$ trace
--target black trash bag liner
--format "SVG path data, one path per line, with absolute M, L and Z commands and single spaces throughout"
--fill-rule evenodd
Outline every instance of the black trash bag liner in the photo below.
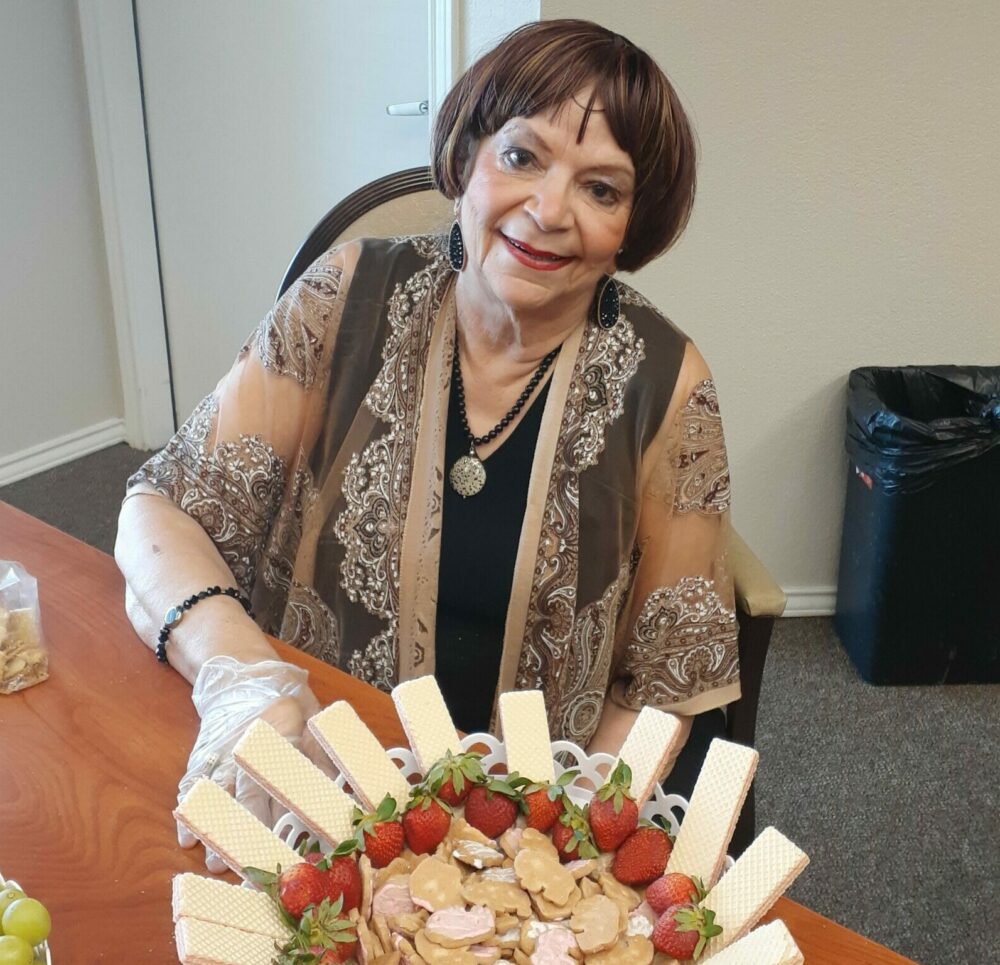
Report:
M 982 455 L 1000 444 L 1000 367 L 957 366 L 858 367 L 849 374 L 846 449 L 857 470 L 867 476 L 888 493 L 916 492 L 931 485 L 942 471 Z

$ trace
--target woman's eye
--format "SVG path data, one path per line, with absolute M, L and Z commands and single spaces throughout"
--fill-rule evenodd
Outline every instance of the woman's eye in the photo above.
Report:
M 619 197 L 618 191 L 612 186 L 604 182 L 595 182 L 591 184 L 590 189 L 592 196 L 598 201 L 605 204 L 612 204 L 618 201 Z
M 515 147 L 505 150 L 502 155 L 502 158 L 509 167 L 516 168 L 524 168 L 529 166 L 534 159 L 530 151 L 520 148 Z

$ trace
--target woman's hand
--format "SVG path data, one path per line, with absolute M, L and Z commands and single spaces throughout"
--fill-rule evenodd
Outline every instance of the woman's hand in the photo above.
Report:
M 307 671 L 277 660 L 243 663 L 229 656 L 217 656 L 205 662 L 194 683 L 192 699 L 201 718 L 201 728 L 189 758 L 187 770 L 179 784 L 178 801 L 201 777 L 208 777 L 234 795 L 237 800 L 269 828 L 285 810 L 237 766 L 232 754 L 234 747 L 255 720 L 262 718 L 293 744 L 330 772 L 332 766 L 306 728 L 306 721 L 321 708 L 308 686 Z M 215 853 L 206 851 L 207 870 L 217 873 L 227 869 Z M 198 841 L 188 830 L 178 825 L 178 841 L 182 847 L 191 847 Z

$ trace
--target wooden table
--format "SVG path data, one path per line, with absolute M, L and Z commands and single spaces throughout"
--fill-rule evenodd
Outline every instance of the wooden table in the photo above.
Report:
M 38 579 L 44 629 L 51 655 L 51 679 L 40 685 L 0 699 L 0 870 L 47 904 L 54 922 L 50 943 L 56 964 L 86 965 L 91 962 L 176 963 L 170 907 L 170 882 L 181 871 L 204 872 L 202 849 L 179 849 L 170 810 L 198 724 L 187 684 L 178 674 L 162 666 L 137 639 L 123 611 L 123 582 L 112 558 L 0 502 L 0 559 L 16 560 Z M 857 963 L 896 965 L 910 961 L 784 898 L 770 914 L 786 921 L 810 965 Z M 313 689 L 324 704 L 336 699 L 348 699 L 386 747 L 403 743 L 404 735 L 389 696 L 281 644 L 283 656 L 309 670 Z

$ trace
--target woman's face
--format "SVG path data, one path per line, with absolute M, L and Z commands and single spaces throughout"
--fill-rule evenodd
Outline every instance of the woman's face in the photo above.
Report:
M 552 114 L 512 118 L 495 134 L 479 144 L 466 190 L 460 201 L 459 216 L 468 257 L 462 286 L 472 297 L 500 303 L 509 311 L 527 316 L 541 312 L 552 318 L 587 312 L 600 276 L 614 272 L 616 254 L 622 246 L 631 210 L 635 173 L 630 156 L 617 145 L 597 102 L 581 142 L 577 138 L 589 92 L 583 91 Z

